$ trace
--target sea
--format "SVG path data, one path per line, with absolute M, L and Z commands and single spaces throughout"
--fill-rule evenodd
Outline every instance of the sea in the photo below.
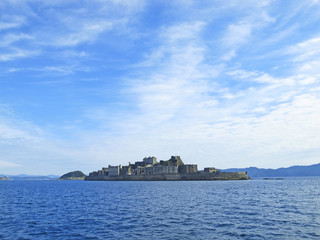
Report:
M 123 182 L 59 181 L 0 181 L 0 239 L 131 239 L 236 239 L 320 239 L 320 177 L 310 178 L 260 179 L 237 181 L 177 181 L 141 182 Z

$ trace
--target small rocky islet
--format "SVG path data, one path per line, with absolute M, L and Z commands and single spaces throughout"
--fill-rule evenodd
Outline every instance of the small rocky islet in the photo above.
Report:
M 7 181 L 12 179 L 7 178 L 9 177 L 4 176 L 2 177 L 0 177 L 0 181 Z

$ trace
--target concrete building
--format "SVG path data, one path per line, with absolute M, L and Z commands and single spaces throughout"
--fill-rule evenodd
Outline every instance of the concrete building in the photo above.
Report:
M 180 165 L 178 170 L 180 174 L 181 173 L 194 173 L 198 172 L 198 168 L 196 164 L 188 164 L 186 165 Z
M 94 172 L 90 172 L 89 175 L 91 177 L 98 176 L 98 172 L 96 171 L 92 171 Z
M 111 166 L 105 167 L 100 170 L 92 172 L 84 180 L 99 181 L 165 181 L 204 180 L 245 180 L 250 179 L 246 172 L 221 172 L 217 169 L 213 167 L 207 167 L 202 171 L 198 171 L 198 168 L 196 164 L 187 164 L 185 165 L 179 156 L 171 156 L 170 160 L 162 160 L 158 163 L 155 157 L 146 157 L 141 161 L 134 164 L 129 163 L 128 166 Z
M 167 166 L 177 166 L 184 165 L 183 161 L 181 160 L 180 156 L 170 156 L 172 157 L 168 160 L 160 160 L 160 165 Z
M 134 172 L 135 175 L 140 175 L 144 174 L 145 167 L 138 166 L 138 168 L 137 166 Z
M 213 167 L 206 167 L 208 168 L 204 168 L 204 172 L 213 173 L 214 172 L 218 172 L 218 169 L 217 169 Z
M 102 170 L 99 170 L 89 173 L 89 176 L 107 176 L 108 175 L 108 171 L 107 168 L 102 168 Z
M 131 166 L 130 165 L 128 166 L 122 166 L 120 169 L 120 173 L 118 174 L 123 175 L 131 175 Z
M 147 163 L 143 161 L 136 161 L 134 165 L 137 167 L 143 167 L 147 165 Z
M 148 157 L 143 158 L 143 162 L 147 163 L 145 164 L 149 164 L 153 165 L 157 163 L 157 158 L 153 156 L 151 158 L 150 156 Z
M 98 176 L 107 176 L 108 175 L 108 171 L 102 170 L 98 170 L 97 173 Z
M 160 166 L 154 166 L 146 167 L 145 170 L 145 174 L 148 175 L 166 174 L 168 174 L 178 173 L 178 167 L 176 166 L 164 166 L 158 165 Z
M 111 176 L 117 176 L 121 173 L 120 172 L 121 165 L 117 166 L 113 166 L 109 165 L 108 168 L 108 175 Z

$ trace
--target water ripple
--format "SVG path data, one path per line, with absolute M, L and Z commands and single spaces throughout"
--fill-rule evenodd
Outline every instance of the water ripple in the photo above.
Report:
M 0 182 L 0 239 L 320 239 L 320 178 L 302 178 L 300 179 L 286 179 L 279 181 L 264 181 L 260 180 L 215 182 L 206 181 L 194 182 L 96 182 L 74 181 L 12 181 Z

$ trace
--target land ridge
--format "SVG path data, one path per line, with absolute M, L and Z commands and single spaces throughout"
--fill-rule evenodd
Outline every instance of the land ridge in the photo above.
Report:
M 305 177 L 320 176 L 320 163 L 317 163 L 319 164 L 315 164 L 306 166 L 301 166 L 297 165 L 284 168 L 285 167 L 274 169 L 269 168 L 271 169 L 253 167 L 243 168 L 232 168 L 221 170 L 223 172 L 228 172 L 243 171 L 248 173 L 248 174 L 251 178 L 268 177 Z

